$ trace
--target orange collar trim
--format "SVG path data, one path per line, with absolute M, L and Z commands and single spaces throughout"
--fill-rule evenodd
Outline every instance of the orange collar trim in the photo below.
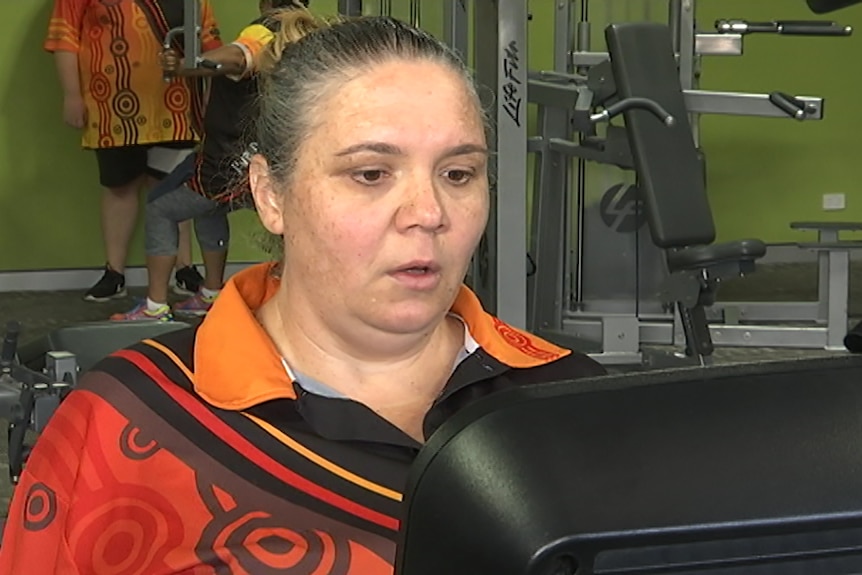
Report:
M 198 331 L 194 351 L 194 379 L 196 392 L 214 406 L 232 410 L 241 410 L 274 399 L 295 399 L 292 382 L 285 369 L 279 352 L 255 316 L 255 312 L 276 293 L 280 281 L 272 273 L 276 264 L 271 262 L 252 266 L 233 276 L 226 284 Z M 537 337 L 512 327 L 484 311 L 478 298 L 468 287 L 463 285 L 450 311 L 463 318 L 473 338 L 490 355 L 502 363 L 513 368 L 528 368 L 550 363 L 571 353 Z

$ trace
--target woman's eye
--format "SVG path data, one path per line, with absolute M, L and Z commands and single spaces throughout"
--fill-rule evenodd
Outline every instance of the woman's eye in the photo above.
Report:
M 466 183 L 471 179 L 473 175 L 471 171 L 454 169 L 452 170 L 447 170 L 445 173 L 445 177 L 452 183 L 456 185 L 462 185 Z
M 353 178 L 360 183 L 368 185 L 372 185 L 380 182 L 386 175 L 383 170 L 361 170 L 353 173 Z

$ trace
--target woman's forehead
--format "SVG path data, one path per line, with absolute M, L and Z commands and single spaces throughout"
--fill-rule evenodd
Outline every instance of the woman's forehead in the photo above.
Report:
M 323 129 L 333 139 L 362 137 L 395 139 L 412 138 L 420 140 L 473 137 L 484 132 L 480 110 L 465 81 L 458 73 L 441 64 L 427 61 L 396 61 L 374 67 L 346 83 L 329 98 L 321 110 Z

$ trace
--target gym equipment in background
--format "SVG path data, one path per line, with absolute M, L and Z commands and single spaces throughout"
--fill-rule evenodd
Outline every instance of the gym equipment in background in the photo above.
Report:
M 42 431 L 66 394 L 75 387 L 79 374 L 91 369 L 98 361 L 114 352 L 144 339 L 177 330 L 191 328 L 189 324 L 181 322 L 99 322 L 82 324 L 56 330 L 44 338 L 19 346 L 21 327 L 15 320 L 7 324 L 0 354 L 0 419 L 8 419 L 8 441 L 9 471 L 12 484 L 17 483 L 30 449 L 24 442 L 28 429 L 38 433 Z
M 217 70 L 222 66 L 217 63 L 201 58 L 201 44 L 200 40 L 201 26 L 201 19 L 200 0 L 183 0 L 184 18 L 183 25 L 169 30 L 163 40 L 163 48 L 167 50 L 172 48 L 176 39 L 181 35 L 183 39 L 183 67 L 187 70 L 202 68 Z M 170 76 L 165 76 L 166 81 L 170 81 Z
M 528 280 L 530 293 L 527 329 L 564 345 L 587 352 L 605 364 L 646 364 L 664 361 L 669 355 L 643 352 L 643 344 L 679 345 L 694 332 L 701 333 L 702 355 L 708 355 L 714 345 L 817 347 L 840 348 L 846 324 L 846 279 L 839 278 L 847 244 L 822 257 L 833 262 L 834 283 L 845 287 L 844 297 L 834 289 L 828 317 L 844 316 L 843 323 L 835 319 L 830 326 L 734 325 L 732 320 L 695 331 L 679 312 L 680 284 L 671 279 L 668 246 L 658 243 L 654 201 L 650 205 L 639 180 L 651 179 L 664 170 L 677 170 L 672 161 L 662 160 L 661 167 L 642 161 L 637 167 L 630 156 L 635 147 L 627 115 L 625 129 L 610 125 L 602 134 L 579 120 L 630 79 L 622 75 L 637 72 L 632 66 L 624 73 L 613 61 L 612 54 L 592 51 L 590 2 L 582 0 L 576 37 L 572 40 L 572 2 L 556 3 L 555 71 L 531 73 L 528 89 L 529 100 L 539 105 L 539 135 L 528 142 L 529 149 L 538 153 L 533 199 L 530 252 L 536 264 L 536 274 Z M 696 2 L 664 2 L 678 79 L 691 123 L 693 146 L 699 143 L 698 115 L 708 113 L 810 120 L 822 120 L 823 101 L 819 98 L 798 96 L 778 90 L 766 95 L 698 90 L 699 58 L 709 55 L 741 55 L 744 35 L 760 32 L 845 37 L 852 29 L 832 22 L 751 23 L 734 19 L 732 28 L 719 21 L 717 33 L 697 34 L 694 23 Z M 699 292 L 688 290 L 688 299 L 698 297 L 703 314 L 714 321 L 723 318 L 723 303 L 715 304 L 715 288 L 726 276 L 726 269 L 713 278 L 702 278 L 705 288 Z M 653 199 L 682 202 L 694 209 L 691 224 L 699 221 L 701 242 L 714 237 L 713 219 L 682 191 L 661 193 Z M 622 21 L 621 9 L 633 10 L 631 2 L 622 7 L 612 1 L 604 3 L 604 15 L 608 21 Z M 683 210 L 667 205 L 666 214 L 676 214 L 676 220 L 664 224 L 694 231 Z M 690 179 L 688 160 L 682 168 L 694 193 L 708 202 L 702 185 Z M 643 81 L 640 90 L 660 89 L 670 76 L 652 86 Z M 753 264 L 731 272 L 731 276 L 753 272 Z M 825 311 L 815 321 L 826 315 L 826 305 L 806 308 Z M 657 185 L 675 185 L 673 178 Z M 643 6 L 657 6 L 662 2 L 645 2 Z M 652 145 L 663 146 L 657 135 Z M 647 16 L 659 20 L 653 9 Z M 648 157 L 657 155 L 641 147 Z M 696 279 L 689 273 L 689 285 Z
M 862 572 L 862 468 L 861 357 L 850 355 L 831 358 L 650 372 L 520 387 L 481 399 L 455 415 L 434 433 L 417 456 L 406 486 L 395 575 L 576 575 L 741 574 L 804 573 L 843 575 Z

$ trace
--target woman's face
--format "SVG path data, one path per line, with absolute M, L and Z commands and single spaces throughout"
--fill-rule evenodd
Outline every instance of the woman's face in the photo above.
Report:
M 433 62 L 394 60 L 371 68 L 333 91 L 316 107 L 314 127 L 300 148 L 289 190 L 259 184 L 252 169 L 252 183 L 262 220 L 271 232 L 285 235 L 285 280 L 326 323 L 360 324 L 390 333 L 414 333 L 433 328 L 445 315 L 456 296 L 487 221 L 489 205 L 486 140 L 482 117 L 462 78 L 444 66 Z

